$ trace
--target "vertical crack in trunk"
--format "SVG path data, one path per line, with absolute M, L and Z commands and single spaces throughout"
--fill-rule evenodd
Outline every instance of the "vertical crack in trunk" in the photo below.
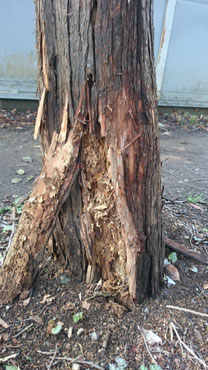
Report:
M 95 42 L 95 27 L 97 11 L 97 0 L 94 0 L 93 3 L 93 5 L 90 16 L 90 23 L 92 28 L 91 33 L 92 31 L 92 43 L 93 61 L 93 66 L 94 70 L 93 77 L 93 81 L 96 82 L 96 65 Z

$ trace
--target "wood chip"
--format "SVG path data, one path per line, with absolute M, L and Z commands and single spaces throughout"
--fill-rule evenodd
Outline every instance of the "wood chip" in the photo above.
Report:
M 0 326 L 2 326 L 4 328 L 9 328 L 10 325 L 6 323 L 3 319 L 0 318 Z
M 39 325 L 43 325 L 43 321 L 42 318 L 37 315 L 33 315 L 35 316 L 30 316 L 30 319 L 39 324 Z

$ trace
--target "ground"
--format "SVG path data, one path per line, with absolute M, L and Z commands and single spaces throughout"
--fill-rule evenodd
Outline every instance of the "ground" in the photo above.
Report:
M 26 292 L 11 305 L 0 305 L 0 368 L 10 364 L 7 369 L 119 369 L 203 369 L 208 363 L 208 311 L 207 306 L 208 284 L 208 267 L 177 254 L 177 260 L 172 262 L 175 267 L 175 273 L 180 275 L 180 280 L 174 282 L 167 269 L 160 296 L 155 300 L 150 299 L 140 306 L 136 306 L 131 310 L 120 305 L 113 297 L 100 295 L 99 284 L 91 286 L 75 283 L 67 270 L 62 267 L 45 251 L 44 255 L 40 260 L 40 269 L 30 292 Z M 159 118 L 161 144 L 162 178 L 164 187 L 163 196 L 163 230 L 165 236 L 207 256 L 208 252 L 208 231 L 207 220 L 208 198 L 207 182 L 208 178 L 206 166 L 208 161 L 207 141 L 208 137 L 208 121 L 206 116 L 174 113 L 170 114 L 160 113 Z M 39 173 L 41 165 L 40 145 L 33 140 L 35 112 L 0 111 L 0 263 L 10 242 L 25 196 L 31 189 L 35 178 Z M 169 305 L 195 311 L 191 312 L 179 311 Z M 170 256 L 171 251 L 166 247 L 166 257 Z M 154 338 L 153 333 L 160 337 Z

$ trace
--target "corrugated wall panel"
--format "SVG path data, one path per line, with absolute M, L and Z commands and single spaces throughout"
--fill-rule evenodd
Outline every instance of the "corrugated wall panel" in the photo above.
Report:
M 176 4 L 167 56 L 162 85 L 160 93 L 160 98 L 159 103 L 163 105 L 182 106 L 187 106 L 208 107 L 208 70 L 207 66 L 208 56 L 208 48 L 206 47 L 208 38 L 208 0 L 177 0 Z
M 0 3 L 0 98 L 31 99 L 36 99 L 36 85 L 37 87 L 36 74 L 37 76 L 35 41 L 35 13 L 33 0 L 1 0 Z

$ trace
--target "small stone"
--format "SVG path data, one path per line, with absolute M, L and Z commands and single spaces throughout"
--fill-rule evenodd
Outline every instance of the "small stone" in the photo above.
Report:
M 149 307 L 147 307 L 144 309 L 144 313 L 149 314 Z
M 83 328 L 79 328 L 77 332 L 77 336 L 80 336 L 84 331 L 84 329 Z
M 96 332 L 93 332 L 89 333 L 89 335 L 93 341 L 97 341 L 99 337 L 97 333 Z

